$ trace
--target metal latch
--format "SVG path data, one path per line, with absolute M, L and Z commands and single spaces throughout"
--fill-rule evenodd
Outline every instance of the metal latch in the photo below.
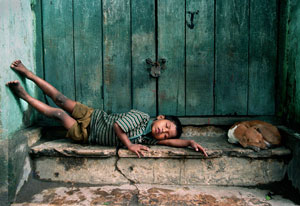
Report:
M 149 58 L 147 60 L 146 58 L 146 63 L 151 66 L 150 75 L 155 78 L 158 78 L 159 77 L 161 73 L 161 69 L 165 69 L 165 67 L 166 59 L 162 58 L 158 60 L 160 61 L 154 62 Z

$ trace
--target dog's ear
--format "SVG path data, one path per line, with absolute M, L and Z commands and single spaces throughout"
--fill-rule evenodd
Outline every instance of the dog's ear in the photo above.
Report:
M 247 139 L 245 135 L 241 136 L 237 139 L 239 139 L 239 143 L 245 148 L 248 147 L 248 143 Z
M 279 145 L 281 142 L 281 136 L 278 130 L 275 126 L 271 126 L 271 127 L 264 125 L 256 125 L 257 129 L 262 135 L 265 140 L 272 145 Z

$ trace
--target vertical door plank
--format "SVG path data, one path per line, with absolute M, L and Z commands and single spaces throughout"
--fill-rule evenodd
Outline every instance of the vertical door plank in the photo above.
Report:
M 250 9 L 250 47 L 249 70 L 249 115 L 274 115 L 275 109 L 275 76 L 276 72 L 277 44 L 277 9 L 276 0 L 251 0 Z
M 162 71 L 159 81 L 158 91 L 159 113 L 162 114 L 184 116 L 185 114 L 185 27 L 185 0 L 158 0 L 158 58 L 166 58 L 166 69 Z
M 42 34 L 43 36 L 42 28 L 43 30 L 42 19 L 42 0 L 37 0 L 34 5 L 33 10 L 35 14 L 35 21 L 36 19 L 35 26 L 36 39 L 35 48 L 35 53 L 36 71 L 36 75 L 42 78 L 44 78 L 44 72 L 43 67 L 44 62 L 43 55 L 43 39 Z M 38 99 L 41 100 L 43 99 L 43 94 L 41 90 L 38 90 L 37 96 L 38 94 Z M 39 112 L 39 116 L 43 116 L 40 114 Z M 41 117 L 38 118 L 41 119 Z
M 50 1 L 43 1 L 43 27 L 44 49 L 45 78 L 46 80 L 68 97 L 75 100 L 74 68 L 73 47 L 73 15 L 72 0 L 52 0 Z M 49 103 L 54 106 L 53 102 Z
M 132 18 L 132 73 L 133 95 L 133 108 L 135 108 L 148 113 L 152 116 L 156 116 L 156 79 L 150 77 L 150 71 L 148 66 L 145 61 L 148 57 L 155 61 L 155 0 L 144 1 L 138 0 L 132 0 L 132 12 L 131 10 Z
M 96 108 L 102 109 L 103 105 L 102 94 L 102 24 L 102 9 L 101 0 L 74 0 L 74 31 L 75 53 L 75 71 L 76 93 L 77 101 L 81 102 L 89 106 Z
M 213 93 L 214 69 L 214 1 L 200 0 L 187 0 L 186 5 L 186 115 L 213 115 L 214 99 Z M 193 15 L 193 26 L 191 20 L 192 14 L 187 12 L 198 12 Z
M 130 0 L 103 0 L 103 30 L 104 48 L 103 47 L 104 58 L 104 109 L 109 112 L 125 112 L 131 109 L 131 68 L 130 23 Z
M 248 1 L 244 1 L 241 4 L 240 0 L 217 0 L 216 11 L 216 74 L 215 78 L 216 82 L 215 89 L 215 115 L 246 115 L 247 113 L 248 79 L 248 34 L 249 6 Z

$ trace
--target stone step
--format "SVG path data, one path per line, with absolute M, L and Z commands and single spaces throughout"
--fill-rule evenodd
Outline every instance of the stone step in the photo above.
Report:
M 290 150 L 284 147 L 265 150 L 258 152 L 235 145 L 229 144 L 225 132 L 196 133 L 204 136 L 197 136 L 192 132 L 185 131 L 184 138 L 193 139 L 200 144 L 206 149 L 208 155 L 207 159 L 201 152 L 196 152 L 189 148 L 175 148 L 163 146 L 150 146 L 150 151 L 145 153 L 144 158 L 138 158 L 132 153 L 125 149 L 116 150 L 116 148 L 108 147 L 75 144 L 65 139 L 43 142 L 32 147 L 30 152 L 33 160 L 34 170 L 34 174 L 38 179 L 52 181 L 97 184 L 127 184 L 131 183 L 146 184 L 203 185 L 244 186 L 250 186 L 278 181 L 282 180 L 286 173 L 286 164 L 290 157 Z
M 255 188 L 233 187 L 209 186 L 191 186 L 169 185 L 152 185 L 138 184 L 134 185 L 126 184 L 127 185 L 111 186 L 68 186 L 70 187 L 63 186 L 44 189 L 32 195 L 26 195 L 22 198 L 18 198 L 16 202 L 11 206 L 55 206 L 70 205 L 75 206 L 79 205 L 83 206 L 96 205 L 173 205 L 191 205 L 214 206 L 239 206 L 243 205 L 254 206 L 292 206 L 297 205 L 291 201 L 269 191 Z

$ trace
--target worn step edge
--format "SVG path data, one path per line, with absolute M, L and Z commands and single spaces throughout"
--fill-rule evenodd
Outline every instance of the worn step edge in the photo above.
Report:
M 32 196 L 30 202 L 15 203 L 11 206 L 63 205 L 153 205 L 153 203 L 156 205 L 219 205 L 271 205 L 276 206 L 287 205 L 291 206 L 296 204 L 278 195 L 273 195 L 266 200 L 266 195 L 270 192 L 267 190 L 258 189 L 254 188 L 234 187 L 198 186 L 161 185 L 153 184 L 137 184 L 135 185 L 107 186 L 81 187 L 58 187 L 46 189 Z
M 199 159 L 204 158 L 216 158 L 224 156 L 233 157 L 259 158 L 281 157 L 290 155 L 291 153 L 289 149 L 282 147 L 266 150 L 261 150 L 260 152 L 256 152 L 250 149 L 238 148 L 240 147 L 234 148 L 215 149 L 211 148 L 205 150 L 208 156 L 209 157 L 204 157 L 203 153 L 194 151 L 192 149 L 182 148 L 175 148 L 163 146 L 152 146 L 149 152 L 144 152 L 144 158 L 187 158 L 191 159 L 195 158 Z M 124 158 L 133 158 L 137 156 L 126 149 L 120 149 L 118 152 L 118 156 Z
M 107 157 L 116 156 L 116 148 L 114 147 L 95 146 L 91 145 L 83 145 L 72 143 L 71 144 L 70 140 L 65 139 L 61 139 L 59 140 L 55 140 L 41 143 L 32 147 L 31 146 L 30 153 L 31 155 L 36 157 L 41 156 L 58 156 L 79 157 Z
M 126 149 L 119 149 L 117 152 L 115 147 L 111 147 L 88 145 L 83 145 L 72 143 L 68 140 L 62 139 L 42 143 L 32 147 L 30 151 L 31 155 L 36 157 L 41 156 L 57 156 L 80 157 L 111 157 L 117 155 L 122 158 L 134 158 L 137 156 L 135 154 Z M 242 147 L 229 145 L 219 148 L 207 148 L 206 151 L 208 155 L 208 158 L 215 158 L 223 156 L 235 157 L 258 158 L 268 158 L 283 157 L 287 156 L 291 154 L 290 150 L 284 147 L 280 147 L 271 149 L 263 150 L 256 152 L 250 149 L 240 148 Z M 150 146 L 150 150 L 148 152 L 144 152 L 144 158 L 201 158 L 206 158 L 203 153 L 194 151 L 189 148 L 178 148 L 163 146 Z

